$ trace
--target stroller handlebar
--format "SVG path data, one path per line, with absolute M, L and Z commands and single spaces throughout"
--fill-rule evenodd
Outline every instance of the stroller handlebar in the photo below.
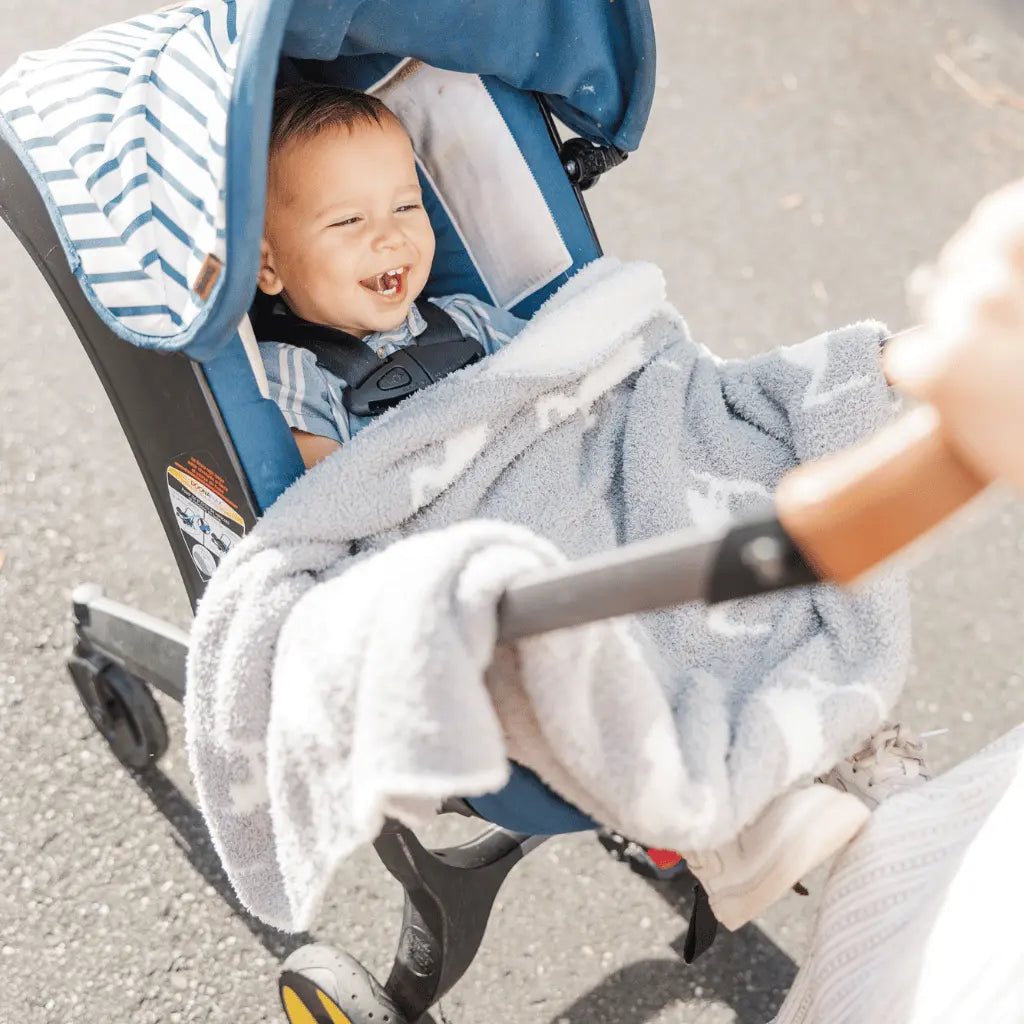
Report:
M 774 515 L 714 531 L 694 529 L 673 532 L 584 558 L 507 588 L 498 606 L 499 642 L 510 642 L 524 637 L 599 620 L 663 608 L 695 600 L 710 604 L 820 581 L 816 574 Z
M 961 458 L 944 433 L 937 410 L 923 404 L 860 444 L 826 459 L 799 466 L 782 479 L 776 495 L 776 510 L 786 531 L 822 577 L 840 583 L 849 582 L 932 529 L 983 490 L 989 483 Z

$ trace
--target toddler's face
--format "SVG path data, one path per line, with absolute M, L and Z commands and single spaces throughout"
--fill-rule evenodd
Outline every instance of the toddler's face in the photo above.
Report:
M 422 204 L 412 147 L 404 130 L 396 122 L 329 129 L 310 139 L 294 139 L 272 156 L 259 285 L 267 294 L 282 294 L 293 312 L 307 320 L 341 329 L 358 337 L 399 326 L 427 281 L 435 249 L 434 235 Z

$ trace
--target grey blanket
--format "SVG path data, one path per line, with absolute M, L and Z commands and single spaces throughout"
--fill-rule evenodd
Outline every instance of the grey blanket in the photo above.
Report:
M 243 904 L 283 930 L 308 927 L 337 862 L 376 834 L 387 815 L 413 823 L 432 813 L 443 797 L 496 791 L 507 778 L 509 758 L 528 765 L 565 798 L 603 823 L 655 846 L 687 850 L 727 841 L 793 782 L 827 769 L 876 728 L 897 697 L 907 671 L 909 636 L 906 582 L 891 572 L 852 592 L 821 587 L 709 608 L 689 606 L 552 633 L 495 650 L 495 605 L 506 584 L 537 568 L 683 527 L 716 525 L 770 508 L 773 488 L 787 468 L 853 442 L 889 419 L 893 403 L 879 368 L 880 324 L 861 324 L 747 360 L 724 362 L 693 342 L 680 315 L 665 302 L 663 277 L 656 267 L 604 259 L 584 269 L 545 306 L 510 347 L 406 400 L 295 484 L 222 564 L 199 608 L 192 635 L 186 707 L 188 751 L 202 807 L 218 852 Z

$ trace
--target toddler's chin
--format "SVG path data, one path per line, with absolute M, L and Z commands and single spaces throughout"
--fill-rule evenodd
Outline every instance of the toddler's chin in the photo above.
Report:
M 401 327 L 405 322 L 408 314 L 408 310 L 405 313 L 383 321 L 373 329 L 379 333 L 385 333 L 394 331 Z
M 408 316 L 411 303 L 407 303 L 386 315 L 382 315 L 376 318 L 376 323 L 372 329 L 375 332 L 389 332 L 398 329 L 406 320 Z

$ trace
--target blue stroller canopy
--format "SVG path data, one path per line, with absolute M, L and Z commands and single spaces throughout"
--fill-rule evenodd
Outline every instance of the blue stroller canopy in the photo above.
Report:
M 631 152 L 638 147 L 653 95 L 654 36 L 648 6 L 644 0 L 520 0 L 515 4 L 502 0 L 431 0 L 334 0 L 329 4 L 298 0 L 293 4 L 281 50 L 288 56 L 330 61 L 340 56 L 391 54 L 416 58 L 441 69 L 494 76 L 519 89 L 544 94 L 555 113 L 567 126 L 584 136 Z
M 516 177 L 515 165 L 531 163 L 515 131 L 517 112 L 504 93 L 538 93 L 565 124 L 588 139 L 629 151 L 637 148 L 650 109 L 654 71 L 653 29 L 646 0 L 521 0 L 516 5 L 499 0 L 341 0 L 201 0 L 95 30 L 57 49 L 24 55 L 0 79 L 0 132 L 29 170 L 50 212 L 74 273 L 97 312 L 118 336 L 134 344 L 208 358 L 233 337 L 253 297 L 264 211 L 267 142 L 275 74 L 283 55 L 282 69 L 379 93 L 410 128 L 438 215 L 465 244 L 471 265 L 438 280 L 436 291 L 475 290 L 496 304 L 528 314 L 526 301 L 572 266 L 578 253 L 546 213 L 547 183 L 538 175 Z M 514 193 L 496 230 L 484 221 L 500 203 L 480 201 L 496 162 L 512 167 Z M 440 125 L 459 136 L 436 146 Z M 479 166 L 457 155 L 480 152 Z M 482 124 L 492 134 L 480 145 Z

